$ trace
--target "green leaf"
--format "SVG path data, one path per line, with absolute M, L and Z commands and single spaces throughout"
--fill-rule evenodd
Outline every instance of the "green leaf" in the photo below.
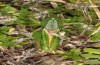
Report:
M 5 26 L 4 26 L 0 28 L 1 33 L 7 34 L 9 30 L 9 27 Z
M 100 61 L 98 60 L 87 60 L 83 63 L 86 64 L 95 64 L 93 65 L 98 64 L 99 65 L 100 63 Z
M 93 42 L 97 42 L 100 41 L 100 31 L 98 32 L 91 37 L 91 41 Z
M 73 64 L 74 65 L 84 65 L 84 63 L 75 61 Z
M 18 10 L 16 8 L 12 7 L 9 5 L 8 5 L 2 9 L 3 14 L 13 14 Z
M 93 53 L 94 54 L 100 54 L 100 49 L 96 49 L 90 48 L 85 48 L 83 49 L 85 53 L 86 52 L 87 52 L 91 54 Z
M 71 22 L 75 22 L 73 23 L 77 22 L 81 22 L 85 20 L 84 19 L 81 15 L 81 17 L 75 16 L 71 18 Z
M 41 43 L 42 38 L 42 34 L 41 31 L 38 31 L 34 32 L 33 36 L 35 41 L 38 41 L 36 42 Z
M 90 54 L 82 54 L 80 55 L 86 59 L 88 59 L 95 58 L 100 59 L 100 55 Z
M 21 19 L 26 19 L 26 18 L 28 14 L 29 13 L 27 9 L 22 8 L 19 13 L 19 14 L 18 18 Z
M 41 43 L 42 41 L 41 45 L 40 45 L 42 50 L 48 50 L 49 46 L 49 37 L 44 28 L 42 31 L 42 38 Z
M 75 3 L 78 1 L 76 0 L 70 0 L 70 2 Z
M 97 22 L 95 26 L 99 27 L 100 26 L 100 22 L 98 22 L 98 24 Z
M 53 51 L 57 49 L 59 42 L 60 38 L 59 40 L 59 37 L 53 36 L 52 42 L 51 43 L 50 50 L 54 50 Z
M 1 2 L 0 1 L 0 6 L 7 6 Z
M 65 59 L 69 59 L 78 60 L 82 59 L 81 58 L 80 54 L 81 55 L 80 49 L 73 49 L 69 51 L 68 54 L 68 55 L 62 57 Z
M 5 35 L 0 35 L 0 41 L 3 43 L 0 43 L 0 45 L 7 48 L 10 47 L 15 47 L 16 46 L 15 41 L 12 40 L 15 38 Z
M 40 21 L 35 19 L 32 17 L 30 17 L 28 22 L 26 23 L 30 25 L 30 26 L 34 26 L 34 28 L 35 28 L 41 25 L 41 22 Z

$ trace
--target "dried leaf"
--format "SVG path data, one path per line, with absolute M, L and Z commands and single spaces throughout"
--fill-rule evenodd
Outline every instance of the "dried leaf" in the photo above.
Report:
M 67 3 L 63 0 L 48 0 L 46 1 L 58 2 L 63 3 Z
M 56 2 L 50 2 L 51 4 L 54 8 L 58 8 L 58 6 Z
M 95 34 L 99 32 L 100 30 L 100 26 L 90 35 L 90 36 Z
M 99 19 L 100 19 L 100 12 L 98 8 L 95 7 L 93 8 Z M 97 6 L 90 0 L 89 1 L 89 2 L 91 5 L 92 6 Z
M 28 40 L 28 38 L 19 38 L 21 39 L 17 39 L 16 42 L 17 43 L 21 43 Z

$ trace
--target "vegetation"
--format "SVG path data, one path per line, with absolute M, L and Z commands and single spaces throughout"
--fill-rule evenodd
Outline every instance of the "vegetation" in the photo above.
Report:
M 0 51 L 1 49 L 0 53 L 5 51 L 3 50 L 6 49 L 13 51 L 12 48 L 15 50 L 23 49 L 27 46 L 31 47 L 32 50 L 33 48 L 37 51 L 41 53 L 40 57 L 41 56 L 45 56 L 43 53 L 46 53 L 47 55 L 52 54 L 56 55 L 60 55 L 60 58 L 64 58 L 62 60 L 66 61 L 68 65 L 93 65 L 99 65 L 100 63 L 100 9 L 99 4 L 100 6 L 99 0 L 91 1 L 93 0 L 11 0 L 5 0 L 0 2 Z M 2 65 L 1 61 L 2 61 L 0 58 L 0 63 Z M 27 59 L 27 57 L 26 57 L 23 59 Z M 22 60 L 21 58 L 19 61 Z M 18 61 L 19 57 L 17 60 Z

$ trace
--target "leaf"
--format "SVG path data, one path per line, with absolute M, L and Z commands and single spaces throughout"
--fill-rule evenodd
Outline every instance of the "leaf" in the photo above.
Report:
M 63 0 L 45 0 L 47 1 L 58 2 L 63 3 L 67 3 Z
M 41 39 L 42 41 L 41 37 L 42 39 L 41 35 L 42 37 L 41 33 L 42 35 L 41 31 L 36 31 L 35 33 L 34 31 L 33 37 L 34 35 L 34 40 L 38 42 L 39 43 L 41 43 Z
M 83 49 L 85 53 L 86 52 L 87 52 L 91 54 L 93 53 L 94 54 L 100 54 L 100 49 L 96 49 L 90 48 L 85 48 Z
M 10 34 L 14 32 L 15 30 L 15 28 L 10 28 L 8 34 Z
M 100 19 L 100 10 L 96 7 L 93 8 L 99 19 Z M 92 6 L 97 6 L 91 1 L 93 0 L 89 0 L 89 2 L 91 5 Z
M 100 31 L 99 31 L 91 37 L 91 41 L 94 42 L 99 42 L 100 40 Z
M 81 58 L 80 54 L 81 55 L 80 49 L 73 49 L 69 51 L 68 54 L 68 55 L 62 57 L 65 59 L 69 59 L 78 60 L 82 59 Z
M 0 43 L 0 45 L 7 48 L 10 47 L 15 47 L 16 45 L 14 41 L 12 40 L 15 38 L 5 35 L 0 35 L 0 41 L 3 43 Z
M 21 19 L 26 19 L 26 17 L 28 14 L 29 13 L 27 9 L 22 8 L 19 13 L 19 14 L 18 18 Z
M 9 27 L 5 26 L 1 27 L 0 29 L 2 33 L 7 34 L 9 29 Z
M 58 6 L 57 3 L 53 2 L 50 2 L 51 4 L 55 9 L 59 7 Z
M 70 2 L 75 3 L 79 0 L 70 0 Z
M 100 55 L 88 54 L 82 54 L 80 55 L 86 59 L 88 59 L 95 58 L 100 59 Z
M 91 35 L 93 35 L 99 32 L 100 30 L 100 25 L 96 30 L 95 29 Z
M 100 64 L 100 61 L 98 60 L 87 60 L 83 63 L 86 64 Z
M 96 23 L 95 27 L 96 26 L 100 26 L 100 22 Z
M 16 8 L 12 7 L 9 5 L 7 5 L 3 10 L 2 8 L 2 12 L 5 14 L 13 14 L 18 10 Z
M 48 50 L 49 46 L 48 48 L 49 44 L 49 37 L 44 28 L 42 31 L 42 40 L 40 41 L 42 41 L 41 45 L 41 49 L 44 50 Z
M 40 26 L 41 22 L 40 21 L 35 19 L 32 17 L 30 17 L 28 22 L 26 23 L 30 25 L 30 26 L 34 26 L 35 29 L 37 27 Z
M 60 38 L 59 40 L 59 37 L 55 36 L 53 36 L 50 44 L 50 50 L 54 51 L 55 50 L 57 49 L 59 42 Z
M 92 44 L 94 48 L 95 47 L 100 48 L 100 42 Z
M 0 1 L 0 6 L 7 6 L 1 2 Z

